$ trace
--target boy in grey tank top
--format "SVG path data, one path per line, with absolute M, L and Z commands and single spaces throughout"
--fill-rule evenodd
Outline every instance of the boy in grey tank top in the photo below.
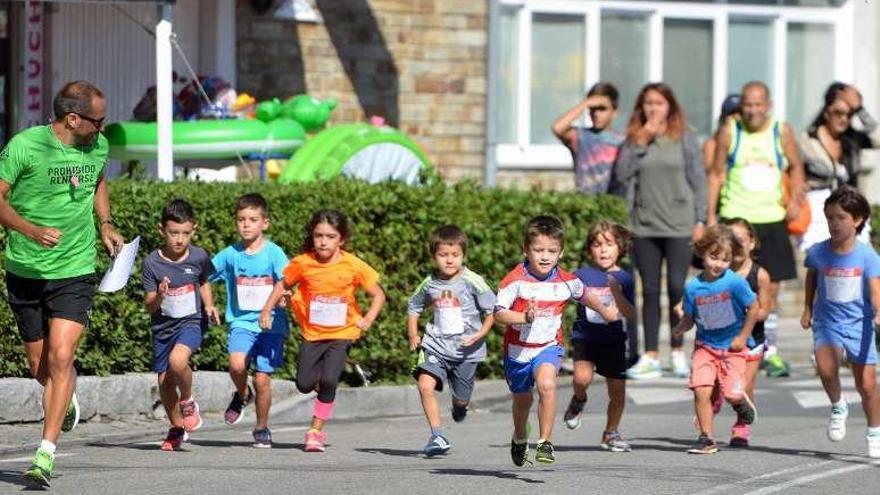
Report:
M 444 381 L 448 381 L 452 391 L 452 418 L 458 423 L 465 419 L 467 408 L 473 389 L 477 365 L 487 357 L 484 339 L 494 324 L 493 310 L 495 305 L 495 294 L 481 276 L 464 267 L 463 261 L 467 246 L 467 237 L 458 226 L 448 225 L 437 229 L 431 234 L 430 247 L 435 267 L 434 273 L 424 279 L 409 300 L 407 325 L 410 348 L 414 351 L 419 348 L 418 362 L 412 374 L 417 381 L 422 404 L 432 434 L 423 451 L 429 457 L 447 452 L 452 447 L 443 431 L 435 391 L 442 391 Z M 426 324 L 424 336 L 419 336 L 418 320 L 427 305 L 432 308 L 432 321 Z

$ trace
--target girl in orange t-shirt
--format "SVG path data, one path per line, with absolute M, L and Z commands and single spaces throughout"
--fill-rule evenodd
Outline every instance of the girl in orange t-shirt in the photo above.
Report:
M 326 436 L 322 428 L 331 415 L 339 379 L 345 364 L 350 346 L 372 325 L 387 298 L 378 283 L 379 275 L 371 266 L 342 248 L 350 236 L 348 220 L 344 214 L 335 210 L 319 210 L 313 215 L 306 228 L 303 253 L 293 258 L 284 270 L 284 278 L 276 284 L 260 315 L 261 328 L 270 329 L 272 310 L 285 293 L 295 286 L 297 287 L 290 304 L 301 329 L 303 340 L 298 358 L 296 385 L 301 393 L 316 391 L 311 426 L 305 436 L 305 450 L 309 452 L 323 452 Z M 356 300 L 355 291 L 361 287 L 372 299 L 369 310 L 363 316 Z

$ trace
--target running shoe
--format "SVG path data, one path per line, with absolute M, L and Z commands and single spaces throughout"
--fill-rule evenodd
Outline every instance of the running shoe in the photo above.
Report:
M 171 427 L 168 432 L 166 437 L 162 443 L 160 448 L 164 451 L 180 451 L 182 445 L 187 439 L 187 435 L 184 427 Z
M 237 391 L 233 392 L 231 400 L 224 414 L 224 420 L 227 425 L 235 425 L 243 418 L 242 411 L 254 398 L 254 391 L 249 384 L 247 388 L 248 394 L 247 399 L 242 399 Z
M 602 449 L 613 452 L 630 452 L 632 449 L 629 443 L 623 439 L 619 432 L 615 431 L 604 431 L 601 446 Z
M 872 435 L 868 434 L 866 437 L 867 447 L 867 453 L 868 457 L 873 458 L 880 458 L 880 435 Z
M 183 424 L 186 431 L 191 432 L 198 430 L 202 425 L 202 420 L 199 407 L 194 399 L 192 398 L 179 403 L 182 415 L 183 415 Z
M 757 410 L 754 404 L 748 396 L 747 394 L 742 394 L 742 401 L 732 406 L 737 415 L 737 422 L 745 425 L 749 425 L 753 424 L 757 417 Z
M 535 461 L 541 463 L 547 464 L 551 464 L 555 462 L 554 449 L 554 445 L 548 440 L 546 440 L 537 444 L 536 449 Z
M 712 454 L 717 452 L 717 446 L 714 440 L 705 434 L 701 434 L 695 443 L 687 452 L 693 454 Z
M 680 378 L 687 378 L 690 374 L 690 369 L 685 352 L 682 350 L 676 350 L 671 352 L 671 365 L 673 376 Z
M 567 428 L 571 430 L 578 429 L 581 425 L 581 416 L 587 402 L 587 397 L 583 400 L 579 400 L 574 396 L 572 396 L 569 405 L 564 414 L 564 422 Z
M 766 376 L 774 378 L 788 377 L 790 374 L 790 365 L 777 353 L 766 358 L 765 365 Z
M 513 463 L 520 468 L 528 462 L 529 447 L 528 440 L 520 443 L 512 439 L 511 441 L 510 452 Z
M 305 435 L 304 444 L 305 442 L 304 450 L 307 452 L 324 452 L 325 450 L 326 433 L 322 431 L 314 429 L 310 429 Z
M 749 447 L 750 429 L 750 425 L 737 422 L 733 426 L 731 432 L 731 438 L 729 443 L 731 447 Z
M 467 415 L 468 411 L 468 407 L 459 405 L 453 404 L 451 412 L 451 415 L 454 422 L 459 423 L 464 421 Z
M 432 457 L 437 455 L 444 454 L 452 447 L 451 443 L 442 435 L 432 435 L 423 450 L 424 454 L 428 457 Z
M 258 448 L 272 448 L 272 439 L 271 432 L 269 428 L 263 428 L 265 429 L 255 430 L 252 433 L 254 440 L 253 447 Z
M 80 420 L 80 409 L 77 398 L 76 392 L 74 391 L 69 402 L 61 429 L 64 432 L 68 432 L 74 429 L 78 424 Z
M 654 379 L 662 377 L 662 371 L 660 361 L 647 355 L 642 355 L 637 363 L 627 370 L 627 377 L 631 379 Z
M 54 468 L 54 456 L 43 449 L 38 449 L 30 467 L 21 475 L 27 483 L 32 487 L 37 488 L 49 488 L 51 478 Z
M 833 405 L 831 411 L 829 422 L 827 429 L 827 434 L 829 439 L 834 442 L 838 442 L 843 440 L 846 434 L 846 422 L 848 415 L 848 406 L 844 404 L 844 406 L 840 407 Z

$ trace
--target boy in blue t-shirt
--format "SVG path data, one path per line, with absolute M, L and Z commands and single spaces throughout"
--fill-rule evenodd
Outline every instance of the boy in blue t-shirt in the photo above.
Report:
M 163 209 L 159 230 L 165 242 L 163 246 L 149 254 L 143 263 L 142 282 L 145 293 L 145 305 L 151 316 L 151 327 L 153 339 L 153 370 L 158 373 L 160 396 L 171 426 L 160 448 L 166 451 L 177 451 L 187 438 L 187 433 L 197 430 L 203 424 L 198 406 L 192 395 L 192 371 L 189 363 L 191 355 L 199 349 L 209 318 L 219 325 L 219 316 L 213 302 L 213 294 L 208 280 L 214 271 L 209 255 L 202 249 L 189 243 L 196 228 L 195 216 L 191 205 L 184 200 L 174 199 Z
M 757 412 L 745 391 L 746 360 L 748 352 L 747 343 L 757 319 L 759 309 L 756 296 L 744 279 L 729 269 L 733 257 L 741 255 L 744 249 L 732 230 L 728 225 L 714 225 L 706 230 L 702 237 L 695 243 L 694 250 L 704 263 L 702 272 L 688 282 L 685 289 L 682 319 L 673 330 L 674 336 L 679 337 L 696 323 L 698 328 L 695 342 L 689 387 L 694 391 L 696 415 L 701 432 L 696 444 L 687 452 L 697 454 L 709 454 L 717 452 L 717 446 L 712 437 L 713 425 L 712 392 L 717 380 L 720 391 L 736 412 L 738 422 L 747 425 L 753 424 Z
M 564 416 L 565 425 L 570 429 L 580 428 L 581 414 L 587 401 L 587 390 L 593 379 L 594 372 L 605 377 L 609 396 L 606 425 L 602 436 L 601 447 L 612 452 L 629 452 L 631 448 L 618 432 L 626 400 L 625 385 L 627 362 L 627 335 L 620 315 L 631 320 L 634 316 L 634 283 L 631 275 L 619 267 L 619 260 L 626 256 L 631 235 L 623 226 L 603 220 L 592 225 L 587 237 L 587 246 L 590 262 L 576 272 L 588 292 L 598 299 L 604 306 L 617 309 L 618 317 L 612 321 L 606 322 L 601 315 L 580 303 L 577 308 L 577 319 L 572 329 L 571 340 L 574 365 L 573 394 Z
M 282 306 L 275 309 L 270 330 L 262 331 L 259 324 L 260 312 L 277 282 L 283 279 L 283 271 L 289 260 L 280 247 L 265 238 L 264 233 L 269 226 L 268 207 L 266 200 L 259 194 L 251 193 L 238 198 L 236 206 L 236 229 L 241 240 L 221 251 L 212 260 L 216 271 L 212 281 L 223 280 L 227 291 L 226 318 L 228 330 L 229 374 L 236 388 L 224 416 L 226 424 L 233 425 L 241 421 L 243 408 L 255 399 L 256 423 L 253 433 L 254 447 L 268 448 L 272 446 L 271 432 L 268 427 L 268 416 L 271 403 L 271 374 L 283 365 L 284 346 L 289 330 L 288 318 Z M 253 388 L 248 385 L 248 369 L 252 363 L 255 369 Z
M 867 200 L 853 188 L 845 186 L 833 192 L 824 203 L 824 213 L 829 224 L 830 239 L 814 245 L 808 251 L 804 266 L 808 268 L 805 284 L 806 305 L 800 322 L 806 330 L 812 326 L 817 370 L 832 406 L 827 435 L 831 441 L 841 441 L 845 436 L 848 407 L 842 396 L 838 371 L 840 364 L 840 349 L 844 350 L 851 365 L 856 387 L 860 395 L 868 426 L 866 438 L 869 457 L 880 458 L 880 395 L 877 391 L 875 369 L 877 360 L 874 326 L 880 322 L 880 259 L 873 248 L 856 240 L 871 213 Z

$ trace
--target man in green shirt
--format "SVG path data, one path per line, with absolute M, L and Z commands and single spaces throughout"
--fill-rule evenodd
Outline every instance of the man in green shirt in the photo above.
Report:
M 99 219 L 101 239 L 113 257 L 124 242 L 113 226 L 106 180 L 103 173 L 108 151 L 108 142 L 101 133 L 106 115 L 106 99 L 97 87 L 85 81 L 75 81 L 65 85 L 53 99 L 54 120 L 50 124 L 32 127 L 14 136 L 0 153 L 0 224 L 7 229 L 6 262 L 6 280 L 10 304 L 23 340 L 32 376 L 45 387 L 43 398 L 44 420 L 42 441 L 31 467 L 23 474 L 28 482 L 48 487 L 54 465 L 55 444 L 62 430 L 69 431 L 78 422 L 79 410 L 74 393 L 76 374 L 73 364 L 77 344 L 88 321 L 95 291 L 96 232 L 92 209 Z

